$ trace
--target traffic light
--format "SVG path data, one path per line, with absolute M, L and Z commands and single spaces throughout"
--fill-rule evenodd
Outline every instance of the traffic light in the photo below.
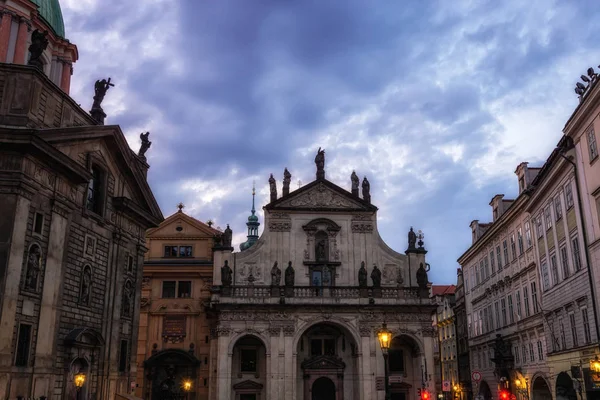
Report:
M 510 400 L 510 392 L 507 390 L 501 390 L 499 394 L 499 400 Z
M 421 388 L 418 388 L 418 397 L 421 398 L 422 391 Z
M 426 390 L 424 390 L 422 391 L 421 400 L 429 400 L 430 396 L 429 397 L 429 392 Z

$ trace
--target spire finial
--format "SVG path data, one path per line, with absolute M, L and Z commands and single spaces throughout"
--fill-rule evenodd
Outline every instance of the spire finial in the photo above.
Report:
M 185 206 L 181 201 L 177 206 L 179 210 L 178 212 L 182 212 L 183 208 L 185 208 Z
M 252 210 L 251 208 L 252 215 L 255 215 L 255 181 L 253 181 L 252 198 Z

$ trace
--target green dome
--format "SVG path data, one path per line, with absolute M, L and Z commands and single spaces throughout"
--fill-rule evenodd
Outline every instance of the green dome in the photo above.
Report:
M 59 2 L 59 0 L 29 0 L 33 3 L 37 5 L 40 17 L 44 19 L 45 21 L 54 32 L 57 35 L 65 39 L 65 31 L 63 18 Z
M 249 216 L 248 219 L 249 222 L 254 222 L 258 221 L 258 217 L 255 215 L 253 214 Z

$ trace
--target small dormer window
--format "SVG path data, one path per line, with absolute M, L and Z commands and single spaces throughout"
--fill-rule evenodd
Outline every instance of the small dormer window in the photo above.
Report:
M 104 173 L 100 168 L 96 166 L 92 166 L 92 177 L 89 182 L 88 187 L 88 192 L 86 204 L 86 208 L 91 211 L 99 215 L 102 215 L 103 202 L 104 188 Z

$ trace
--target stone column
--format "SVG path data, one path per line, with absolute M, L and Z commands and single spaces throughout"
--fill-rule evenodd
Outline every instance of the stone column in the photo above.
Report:
M 8 261 L 6 271 L 6 276 L 0 318 L 0 399 L 8 398 L 9 378 L 9 371 L 12 364 L 12 342 L 15 324 L 15 320 L 25 249 L 25 242 L 28 216 L 31 200 L 21 196 L 15 196 L 14 207 L 14 216 L 10 248 L 8 252 Z M 12 209 L 7 209 L 6 212 L 11 213 Z
M 55 360 L 54 350 L 56 346 L 57 328 L 61 308 L 60 299 L 61 286 L 63 285 L 64 267 L 64 252 L 67 240 L 68 218 L 69 210 L 55 203 L 52 212 L 44 281 L 40 306 L 39 328 L 46 332 L 44 339 L 36 341 L 35 358 L 36 374 L 46 375 L 42 378 L 35 378 L 34 397 L 40 397 L 48 394 L 53 386 L 48 377 L 53 375 Z
M 27 44 L 28 30 L 27 24 L 24 18 L 19 19 L 19 26 L 16 43 L 15 51 L 13 63 L 25 65 L 27 61 L 26 58 L 28 48 Z
M 368 329 L 365 327 L 361 327 L 361 343 L 360 343 L 362 355 L 363 375 L 361 375 L 365 377 L 364 382 L 362 399 L 367 400 L 372 400 L 376 398 L 376 395 L 374 383 L 374 377 L 372 374 L 377 371 L 372 371 L 371 364 L 372 360 L 375 356 L 371 356 L 371 351 L 370 336 L 364 336 Z
M 3 13 L 0 24 L 0 62 L 6 62 L 10 36 L 12 21 L 12 16 L 8 13 Z
M 272 395 L 271 399 L 281 398 L 284 399 L 293 399 L 296 395 L 296 391 L 294 377 L 295 376 L 294 372 L 297 367 L 296 363 L 297 357 L 293 357 L 296 350 L 293 346 L 293 330 L 288 328 L 289 329 L 284 329 L 284 367 L 279 372 L 284 371 L 284 376 L 281 381 L 283 384 L 283 396 L 277 397 Z M 281 396 L 282 392 L 280 389 L 279 393 Z
M 233 352 L 230 353 L 228 348 L 230 339 L 228 333 L 226 336 L 224 332 L 216 332 L 219 336 L 218 341 L 218 352 L 217 375 L 217 400 L 230 400 L 232 391 L 231 384 L 231 369 Z
M 71 75 L 73 74 L 73 70 L 72 63 L 68 61 L 63 61 L 62 75 L 61 77 L 60 86 L 63 91 L 67 94 L 69 94 L 70 89 L 70 85 Z

